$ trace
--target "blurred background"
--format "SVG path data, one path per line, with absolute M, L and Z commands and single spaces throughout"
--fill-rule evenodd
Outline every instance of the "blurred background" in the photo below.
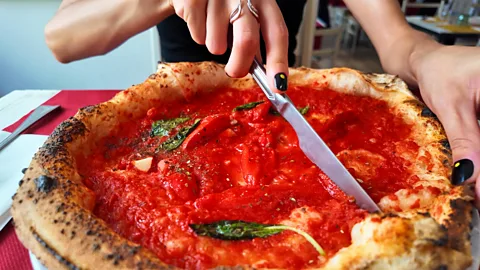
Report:
M 55 13 L 61 1 L 57 0 L 0 0 L 0 87 L 0 97 L 14 90 L 39 89 L 124 89 L 146 79 L 150 73 L 155 72 L 157 64 L 161 59 L 158 31 L 155 27 L 132 38 L 115 50 L 106 55 L 91 58 L 64 65 L 57 62 L 45 44 L 44 35 L 44 27 Z M 375 50 L 362 29 L 341 0 L 308 0 L 305 8 L 304 19 L 298 36 L 297 57 L 296 65 L 318 68 L 326 68 L 343 66 L 358 69 L 367 72 L 383 72 Z M 410 25 L 435 37 L 439 42 L 450 45 L 459 44 L 470 46 L 480 46 L 480 38 L 479 0 L 452 0 L 448 1 L 432 0 L 398 0 Z

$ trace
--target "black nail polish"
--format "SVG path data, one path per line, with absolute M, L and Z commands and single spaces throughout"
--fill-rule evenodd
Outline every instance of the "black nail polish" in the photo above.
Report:
M 474 165 L 472 161 L 468 159 L 463 159 L 454 163 L 454 166 L 452 174 L 452 183 L 455 185 L 459 185 L 465 182 L 466 181 L 473 175 L 474 171 Z
M 287 90 L 288 83 L 286 74 L 284 73 L 279 73 L 274 76 L 275 87 L 279 90 L 283 91 Z

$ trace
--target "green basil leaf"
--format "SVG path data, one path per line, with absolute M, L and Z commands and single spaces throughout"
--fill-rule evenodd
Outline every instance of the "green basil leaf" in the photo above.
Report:
M 201 120 L 202 119 L 196 119 L 194 123 L 190 126 L 188 126 L 181 128 L 177 134 L 171 137 L 164 142 L 160 145 L 160 148 L 164 150 L 169 151 L 173 150 L 179 147 L 190 133 L 197 127 Z
M 262 224 L 237 220 L 225 220 L 207 224 L 190 224 L 189 226 L 198 236 L 206 236 L 222 240 L 248 240 L 256 238 L 265 238 L 279 233 L 285 230 L 292 231 L 304 237 L 315 249 L 321 256 L 325 256 L 325 252 L 321 246 L 316 242 L 314 238 L 304 231 L 290 226 L 282 225 L 276 225 Z
M 247 103 L 243 105 L 241 105 L 233 109 L 235 110 L 232 111 L 247 110 L 254 108 L 260 104 L 264 103 L 264 101 L 255 101 L 257 102 L 253 102 Z
M 270 107 L 269 112 L 270 114 L 275 115 L 282 115 L 277 111 L 275 111 L 277 110 L 273 107 Z
M 299 108 L 298 110 L 302 115 L 306 115 L 304 114 L 308 113 L 309 109 L 309 106 L 307 106 L 303 108 Z
M 203 236 L 207 236 L 218 239 L 225 240 L 243 240 L 257 238 L 257 237 L 264 238 L 272 235 L 277 234 L 283 231 L 283 229 L 267 229 L 272 226 L 272 225 L 234 220 L 232 221 L 221 221 L 213 223 L 207 224 L 192 224 L 188 226 L 193 229 L 197 235 Z
M 151 138 L 152 137 L 157 136 L 168 136 L 169 132 L 180 124 L 184 123 L 190 119 L 189 117 L 182 117 L 178 118 L 164 120 L 160 120 L 153 123 L 152 124 L 152 129 L 150 133 Z

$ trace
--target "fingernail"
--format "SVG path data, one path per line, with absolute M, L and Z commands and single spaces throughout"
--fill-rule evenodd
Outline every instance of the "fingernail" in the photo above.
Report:
M 275 86 L 278 90 L 285 91 L 287 90 L 288 83 L 286 74 L 284 73 L 277 73 L 274 78 Z
M 473 174 L 474 170 L 474 165 L 472 161 L 468 159 L 463 159 L 454 163 L 454 166 L 452 174 L 452 183 L 455 185 L 459 185 L 463 183 L 469 179 Z
M 226 72 L 225 71 L 226 76 L 230 78 L 233 78 Z

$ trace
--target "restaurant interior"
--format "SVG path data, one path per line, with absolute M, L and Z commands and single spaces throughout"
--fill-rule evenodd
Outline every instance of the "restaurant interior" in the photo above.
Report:
M 344 67 L 349 67 L 368 72 L 383 72 L 381 65 L 374 48 L 359 23 L 341 0 L 333 0 L 308 1 L 305 13 L 305 17 L 299 35 L 303 35 L 299 40 L 304 43 L 297 47 L 297 65 L 317 68 Z M 476 0 L 398 0 L 409 24 L 414 28 L 430 35 L 442 44 L 453 45 L 480 46 L 480 2 Z M 315 9 L 319 11 L 315 14 L 309 15 L 309 10 Z M 314 24 L 316 28 L 307 29 L 306 24 Z M 313 46 L 307 46 L 313 41 Z

